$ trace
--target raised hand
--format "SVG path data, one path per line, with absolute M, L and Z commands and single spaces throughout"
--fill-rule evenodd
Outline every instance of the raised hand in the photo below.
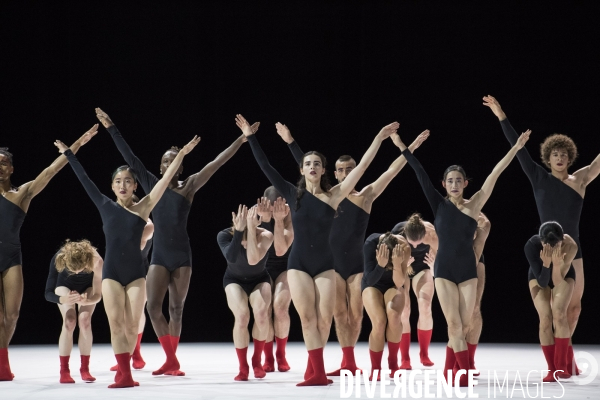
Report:
M 235 119 L 236 123 L 236 124 L 242 131 L 242 132 L 246 137 L 250 136 L 255 133 L 253 132 L 251 127 L 247 120 L 240 114 L 237 114 Z
M 540 252 L 540 257 L 543 263 L 543 267 L 549 268 L 552 261 L 552 255 L 553 251 L 552 247 L 548 244 L 543 244 L 543 248 Z
M 385 126 L 384 126 L 378 134 L 378 137 L 382 140 L 386 139 L 387 138 L 396 133 L 400 125 L 398 122 L 394 122 L 390 124 Z
M 96 115 L 98 119 L 103 125 L 105 128 L 109 128 L 109 127 L 114 125 L 112 121 L 108 115 L 102 110 L 99 108 L 95 108 Z
M 524 147 L 525 144 L 529 139 L 531 132 L 532 131 L 528 129 L 527 131 L 521 134 L 515 145 L 519 150 Z
M 430 249 L 430 251 L 425 255 L 424 262 L 433 270 L 436 255 L 435 251 Z
M 409 147 L 411 148 L 411 151 L 413 151 L 420 147 L 425 140 L 429 137 L 430 133 L 431 132 L 427 129 L 417 136 L 417 137 Z M 398 134 L 395 135 L 399 138 Z
M 404 258 L 404 254 L 403 247 L 401 243 L 397 243 L 394 247 L 393 251 L 392 252 L 392 261 L 394 265 L 400 266 Z
M 562 243 L 557 243 L 552 250 L 552 252 L 551 259 L 554 266 L 558 268 L 560 266 L 564 263 L 564 259 L 567 253 L 563 253 L 562 248 Z
M 278 197 L 273 205 L 273 218 L 276 220 L 280 221 L 284 220 L 287 216 L 289 212 L 289 207 L 286 206 L 285 200 L 280 197 Z
M 260 225 L 262 221 L 262 217 L 258 216 L 258 206 L 256 205 L 247 210 L 247 225 L 249 229 L 254 229 Z
M 69 147 L 65 145 L 62 141 L 58 140 L 57 139 L 54 143 L 54 144 L 58 149 L 61 154 L 63 154 L 67 149 L 68 151 Z
M 83 134 L 79 139 L 80 145 L 85 145 L 92 138 L 97 134 L 98 130 L 98 124 L 95 124 L 92 128 Z
M 234 229 L 240 232 L 242 232 L 246 229 L 247 223 L 247 218 L 248 208 L 244 205 L 239 204 L 238 210 L 237 214 L 233 212 L 232 213 L 232 220 L 234 227 Z
M 272 211 L 272 209 L 270 201 L 266 197 L 262 197 L 258 199 L 257 200 L 257 215 L 263 219 L 270 219 Z
M 387 245 L 383 244 L 379 244 L 379 245 L 376 251 L 376 258 L 377 262 L 380 267 L 384 268 L 388 265 L 389 261 L 389 250 Z
M 407 262 L 407 266 L 413 265 L 412 264 L 414 261 L 414 257 L 411 256 L 411 258 L 410 256 Z
M 254 134 L 257 132 L 260 125 L 260 122 L 256 122 L 251 125 L 251 129 Z M 242 142 L 247 142 L 247 139 L 245 135 L 243 135 L 243 139 Z
M 275 124 L 277 132 L 282 139 L 288 144 L 292 143 L 294 140 L 289 129 L 286 125 L 282 124 L 279 121 Z
M 501 107 L 499 103 L 493 96 L 489 95 L 483 97 L 483 105 L 489 107 L 492 111 L 499 119 L 500 120 L 506 119 L 506 116 Z
M 181 152 L 185 155 L 189 154 L 196 146 L 200 141 L 202 139 L 196 135 L 195 135 L 193 139 L 181 149 Z

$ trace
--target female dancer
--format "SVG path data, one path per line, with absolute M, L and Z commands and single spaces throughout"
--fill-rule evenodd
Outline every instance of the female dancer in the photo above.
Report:
M 477 284 L 477 275 L 476 262 L 473 247 L 473 240 L 477 224 L 477 218 L 482 208 L 489 198 L 496 182 L 502 172 L 529 138 L 530 130 L 522 134 L 516 144 L 495 167 L 484 183 L 481 189 L 468 200 L 463 198 L 463 192 L 468 183 L 463 167 L 454 165 L 445 170 L 442 182 L 448 197 L 444 198 L 434 187 L 420 163 L 399 139 L 397 144 L 414 170 L 435 216 L 434 224 L 439 240 L 439 246 L 434 266 L 435 286 L 448 326 L 449 341 L 446 353 L 446 364 L 444 368 L 449 384 L 455 377 L 447 373 L 457 361 L 461 370 L 469 370 L 469 358 L 464 329 L 469 326 L 475 304 Z M 467 385 L 467 375 L 461 375 L 460 386 Z
M 434 366 L 433 362 L 429 359 L 428 350 L 431 339 L 433 324 L 431 305 L 435 290 L 432 269 L 438 246 L 438 238 L 433 224 L 422 219 L 420 214 L 414 212 L 407 221 L 400 222 L 393 228 L 392 233 L 403 236 L 410 246 L 411 256 L 408 262 L 408 276 L 412 281 L 412 287 L 418 303 L 419 315 L 417 326 L 420 351 L 420 361 L 425 366 Z M 402 338 L 399 344 L 401 355 L 401 364 L 400 369 L 412 370 L 409 353 L 411 338 L 410 315 L 410 286 L 405 291 L 404 309 L 402 313 Z
M 567 368 L 567 361 L 570 333 L 567 317 L 567 308 L 574 290 L 576 275 L 572 262 L 578 251 L 578 246 L 574 239 L 568 235 L 563 233 L 562 227 L 554 220 L 541 225 L 538 235 L 532 236 L 525 245 L 525 253 L 530 265 L 528 276 L 530 292 L 536 309 L 540 318 L 539 334 L 541 346 L 548 365 L 549 374 L 542 381 L 547 382 L 554 382 L 556 377 L 566 379 L 571 377 L 571 372 Z
M 600 155 L 596 157 L 591 164 L 578 170 L 570 176 L 568 169 L 575 161 L 577 157 L 577 148 L 571 138 L 565 135 L 555 134 L 546 138 L 540 147 L 542 160 L 546 167 L 550 168 L 550 174 L 540 165 L 534 162 L 527 150 L 520 151 L 517 156 L 522 168 L 532 184 L 537 208 L 541 223 L 552 220 L 558 222 L 563 228 L 565 233 L 571 236 L 578 246 L 578 252 L 573 263 L 577 276 L 573 295 L 567 311 L 571 336 L 573 336 L 581 311 L 581 303 L 584 287 L 584 275 L 582 253 L 579 237 L 579 224 L 583 202 L 587 186 L 600 174 Z M 497 100 L 491 96 L 485 96 L 483 104 L 491 109 L 494 114 L 498 117 L 505 135 L 511 145 L 515 143 L 517 135 Z M 573 358 L 573 348 L 569 345 L 569 365 Z M 575 374 L 580 372 L 575 368 Z
M 180 166 L 183 159 L 198 143 L 200 139 L 195 136 L 179 153 L 165 172 L 163 177 L 141 201 L 134 204 L 132 197 L 137 185 L 133 171 L 127 166 L 120 167 L 112 175 L 112 189 L 117 197 L 117 203 L 102 194 L 90 179 L 74 154 L 60 141 L 54 142 L 60 152 L 65 154 L 71 166 L 99 211 L 102 218 L 106 241 L 106 250 L 103 271 L 102 293 L 111 331 L 111 341 L 119 367 L 113 384 L 108 388 L 132 387 L 137 383 L 133 381 L 129 364 L 132 351 L 136 345 L 139 323 L 145 299 L 145 271 L 140 248 L 143 231 L 150 213 L 165 191 L 170 180 Z M 167 361 L 168 370 L 178 370 L 179 364 L 174 354 Z
M 244 142 L 245 138 L 241 136 L 199 172 L 182 181 L 178 179 L 184 167 L 181 166 L 169 182 L 165 194 L 153 210 L 153 217 L 156 224 L 156 234 L 154 238 L 154 248 L 147 278 L 148 303 L 147 308 L 154 330 L 168 358 L 177 351 L 182 325 L 182 313 L 189 286 L 192 269 L 192 257 L 190 243 L 187 231 L 187 220 L 195 193 L 211 178 L 213 174 L 233 156 Z M 108 115 L 98 107 L 95 114 L 109 132 L 126 163 L 131 166 L 136 173 L 144 191 L 149 194 L 159 180 L 145 168 L 144 164 L 136 157 Z M 166 170 L 177 156 L 179 149 L 174 147 L 165 152 L 160 162 L 160 174 L 164 176 Z M 168 324 L 161 310 L 167 290 L 169 291 L 169 321 Z M 164 365 L 152 374 L 186 375 L 181 371 L 169 371 Z M 258 128 L 259 122 L 251 126 L 255 132 Z
M 257 206 L 253 207 L 249 210 L 244 206 L 240 205 L 237 214 L 232 213 L 233 227 L 225 229 L 218 234 L 217 239 L 220 248 L 227 261 L 227 267 L 223 280 L 223 284 L 226 294 L 228 305 L 235 317 L 233 337 L 239 362 L 239 373 L 233 380 L 240 381 L 248 381 L 249 367 L 247 361 L 247 351 L 249 342 L 248 327 L 250 317 L 248 302 L 252 307 L 255 321 L 252 331 L 254 350 L 252 365 L 255 378 L 264 378 L 266 373 L 261 365 L 261 357 L 269 330 L 268 311 L 271 300 L 271 279 L 265 267 L 268 256 L 268 250 L 273 242 L 273 234 L 265 229 L 259 227 L 261 221 L 257 216 Z
M 264 347 L 265 361 L 262 368 L 267 372 L 274 372 L 275 359 L 273 355 L 273 341 L 275 340 L 277 345 L 276 350 L 277 365 L 280 372 L 287 372 L 290 368 L 285 356 L 285 349 L 289 335 L 290 323 L 289 309 L 291 298 L 287 276 L 287 268 L 289 255 L 294 235 L 289 207 L 276 189 L 272 185 L 264 191 L 264 196 L 259 202 L 257 211 L 262 221 L 261 226 L 274 234 L 273 246 L 269 247 L 269 256 L 266 263 L 266 268 L 271 278 L 272 292 L 272 300 L 268 311 L 269 319 L 269 333 Z
M 279 173 L 270 165 L 248 123 L 241 115 L 237 115 L 236 122 L 247 138 L 257 162 L 273 186 L 287 199 L 295 199 L 294 204 L 290 206 L 295 234 L 295 242 L 290 255 L 288 267 L 288 278 L 292 299 L 301 319 L 304 338 L 309 355 L 309 361 L 304 381 L 297 386 L 326 385 L 330 383 L 325 374 L 323 358 L 323 349 L 329 336 L 335 302 L 335 277 L 333 267 L 333 258 L 329 244 L 329 236 L 335 212 L 339 204 L 352 190 L 374 157 L 383 140 L 397 131 L 398 123 L 392 123 L 381 130 L 359 164 L 346 178 L 342 183 L 330 189 L 325 171 L 326 160 L 319 152 L 310 152 L 305 154 L 303 164 L 299 166 L 302 176 L 297 187 L 283 179 Z
M 402 334 L 402 322 L 401 315 L 404 307 L 405 293 L 404 284 L 407 278 L 407 263 L 410 256 L 410 248 L 405 237 L 389 233 L 383 234 L 376 233 L 369 236 L 364 245 L 364 272 L 361 282 L 363 302 L 372 324 L 372 330 L 369 336 L 369 351 L 372 365 L 370 379 L 372 381 L 374 371 L 376 380 L 380 380 L 381 374 L 377 375 L 377 370 L 381 370 L 381 363 L 385 339 L 388 339 L 388 364 L 391 371 L 390 378 L 399 369 L 397 357 L 398 353 L 398 344 L 401 340 Z
M 11 176 L 14 171 L 13 156 L 4 146 L 0 151 L 0 294 L 0 381 L 11 381 L 14 377 L 11 371 L 8 356 L 8 347 L 16 326 L 23 294 L 22 254 L 19 233 L 30 204 L 32 198 L 41 192 L 49 182 L 67 163 L 66 158 L 61 155 L 54 162 L 32 181 L 26 183 L 18 187 L 13 186 L 11 182 Z M 96 134 L 98 125 L 94 125 L 91 129 L 78 139 L 71 147 L 72 152 L 76 152 Z
M 103 260 L 94 247 L 86 239 L 75 243 L 68 240 L 51 259 L 45 291 L 46 300 L 57 304 L 63 318 L 63 325 L 59 339 L 60 375 L 60 383 L 76 383 L 70 375 L 69 364 L 70 355 L 73 347 L 73 332 L 79 319 L 79 332 L 78 347 L 80 352 L 81 362 L 80 372 L 82 379 L 87 382 L 92 382 L 96 380 L 89 372 L 89 362 L 93 338 L 91 327 L 91 318 L 97 304 L 101 299 L 102 277 L 102 270 Z M 75 305 L 79 305 L 77 313 Z

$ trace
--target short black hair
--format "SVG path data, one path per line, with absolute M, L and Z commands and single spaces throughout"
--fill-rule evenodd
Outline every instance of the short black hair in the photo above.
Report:
M 131 174 L 133 178 L 135 183 L 137 183 L 137 177 L 136 173 L 131 167 L 127 165 L 124 165 L 119 167 L 113 172 L 111 182 L 113 182 L 115 178 L 116 175 L 120 172 L 125 171 L 129 171 Z

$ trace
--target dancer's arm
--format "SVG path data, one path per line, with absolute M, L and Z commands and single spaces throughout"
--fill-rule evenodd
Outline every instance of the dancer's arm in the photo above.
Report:
M 389 258 L 389 251 L 386 258 L 387 245 L 382 245 L 378 246 L 377 241 L 371 240 L 367 240 L 364 245 L 363 249 L 364 257 L 364 276 L 367 286 L 374 286 L 380 279 L 382 277 Z M 381 266 L 378 261 L 380 261 L 385 264 Z
M 491 223 L 487 217 L 482 213 L 480 213 L 477 223 L 476 236 L 473 245 L 476 261 L 478 263 L 483 251 L 485 243 L 489 235 L 491 227 Z
M 524 250 L 530 266 L 537 281 L 539 286 L 543 288 L 547 287 L 551 276 L 550 269 L 552 249 L 549 245 L 544 245 L 543 249 L 538 252 L 535 245 L 531 242 L 531 238 L 526 244 Z
M 93 279 L 92 288 L 87 290 L 81 296 L 81 300 L 77 302 L 80 305 L 90 305 L 97 304 L 102 298 L 102 278 L 103 260 L 101 256 L 95 251 L 93 262 L 94 262 L 93 273 L 94 274 Z
M 592 181 L 600 174 L 600 155 L 598 155 L 590 165 L 584 167 L 577 171 L 573 174 L 577 180 L 581 181 L 584 187 L 585 187 Z
M 219 232 L 217 239 L 220 248 L 224 256 L 228 263 L 232 264 L 236 262 L 238 254 L 240 253 L 241 243 L 243 238 L 244 230 L 246 229 L 248 208 L 244 205 L 239 205 L 237 214 L 232 211 L 233 235 L 227 230 Z
M 552 272 L 552 279 L 555 286 L 559 284 L 564 279 L 570 268 L 578 250 L 578 246 L 573 242 L 569 250 L 565 252 L 563 245 L 564 241 L 555 245 L 552 249 L 552 263 L 553 267 Z
M 410 246 L 403 243 L 397 243 L 392 252 L 393 274 L 392 274 L 394 283 L 398 289 L 403 286 L 406 280 L 407 274 L 407 264 L 410 257 Z
M 261 221 L 257 216 L 256 206 L 249 208 L 247 215 L 247 229 L 248 227 L 246 252 L 249 265 L 256 265 L 265 257 L 269 248 L 273 242 L 273 234 L 265 229 L 259 228 L 258 227 Z
M 276 124 L 276 128 L 277 132 L 283 140 L 287 143 L 290 150 L 295 160 L 298 165 L 302 165 L 303 161 L 304 153 L 301 149 L 297 142 L 293 138 L 289 129 L 287 126 L 278 122 Z
M 294 234 L 289 207 L 282 198 L 277 198 L 277 199 L 273 206 L 274 230 L 274 240 L 275 252 L 277 256 L 283 256 L 292 244 L 294 239 Z
M 55 290 L 58 276 L 58 272 L 56 269 L 55 259 L 54 257 L 51 263 L 50 261 L 50 266 L 45 289 L 45 297 L 47 301 L 54 303 L 62 304 L 60 296 L 55 294 Z M 64 295 L 62 300 L 66 302 L 69 300 Z M 75 301 L 76 299 L 74 296 L 73 298 Z M 74 304 L 74 300 L 73 302 L 70 304 Z

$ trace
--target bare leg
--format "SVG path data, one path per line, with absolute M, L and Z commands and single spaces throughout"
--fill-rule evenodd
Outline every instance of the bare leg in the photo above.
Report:
M 402 331 L 403 334 L 407 333 L 410 334 L 411 330 L 410 322 L 411 308 L 410 290 L 403 291 L 404 297 L 403 307 L 401 315 Z
M 184 306 L 188 291 L 192 272 L 192 267 L 180 267 L 171 273 L 170 278 L 170 282 L 168 286 L 169 294 L 169 312 L 170 316 L 169 325 L 169 333 L 173 336 L 179 337 L 182 329 L 182 318 Z
M 289 307 L 291 302 L 291 296 L 288 281 L 288 272 L 286 271 L 278 276 L 275 282 L 275 287 L 273 303 L 274 323 L 274 335 L 279 338 L 285 338 L 289 336 L 290 324 Z
M 163 314 L 162 309 L 163 302 L 170 283 L 171 275 L 169 271 L 165 267 L 153 264 L 149 268 L 146 284 L 147 288 L 147 310 L 157 337 L 162 337 L 169 334 L 169 326 Z
M 250 319 L 250 312 L 248 304 L 248 297 L 247 295 L 240 285 L 232 283 L 226 286 L 225 291 L 228 305 L 234 316 L 235 322 L 234 321 L 233 336 L 234 346 L 238 349 L 248 348 L 249 338 L 248 327 Z
M 387 323 L 386 305 L 384 302 L 384 296 L 378 289 L 371 287 L 367 287 L 363 292 L 363 303 L 368 316 L 371 321 L 372 329 L 369 338 L 369 350 L 375 352 L 379 352 L 383 351 L 385 343 L 385 335 Z
M 386 333 L 386 337 L 389 342 L 399 342 L 402 336 L 403 329 L 401 316 L 404 308 L 405 295 L 403 287 L 396 289 L 388 289 L 384 295 L 384 301 L 386 309 L 387 324 Z
M 575 270 L 576 276 L 573 293 L 567 309 L 567 315 L 571 336 L 574 334 L 579 318 L 581 311 L 581 302 L 584 290 L 585 283 L 583 263 L 582 257 L 573 261 L 572 264 Z
M 70 356 L 73 346 L 73 333 L 77 323 L 77 312 L 74 305 L 67 305 L 57 304 L 63 318 L 63 323 L 59 340 L 59 356 Z M 70 292 L 69 288 L 62 286 L 55 288 L 55 294 L 59 296 L 67 296 Z
M 252 337 L 258 340 L 265 341 L 267 338 L 269 328 L 268 319 L 268 309 L 271 302 L 271 285 L 265 282 L 263 282 L 255 287 L 249 298 L 250 306 L 252 307 L 254 318 L 254 323 L 252 331 Z
M 0 294 L 0 348 L 7 348 L 11 340 L 14 333 L 19 315 L 23 294 L 23 278 L 21 264 L 10 268 L 1 273 Z
M 467 342 L 471 344 L 478 344 L 482 330 L 482 324 L 481 303 L 485 285 L 485 266 L 482 262 L 478 262 L 477 267 L 477 291 L 475 305 L 471 322 L 470 326 L 468 328 L 466 338 Z
M 316 309 L 317 305 L 315 283 L 311 277 L 306 272 L 297 270 L 288 270 L 288 279 L 292 300 L 301 320 L 302 329 L 304 340 L 307 350 L 311 350 L 323 347 L 324 345 L 319 331 L 317 319 L 317 313 Z
M 140 278 L 128 284 L 125 288 L 125 322 L 127 339 L 130 347 L 128 352 L 132 354 L 136 346 L 141 316 L 143 314 L 144 306 L 146 299 L 146 283 L 144 278 Z
M 464 329 L 469 325 L 473 312 L 476 296 L 477 279 L 475 278 L 461 283 L 457 285 L 453 282 L 442 278 L 435 278 L 435 285 L 442 310 L 448 325 L 449 345 L 456 353 L 467 350 Z
M 435 291 L 435 287 L 431 270 L 427 269 L 417 274 L 412 280 L 412 287 L 418 302 L 419 316 L 417 328 L 423 330 L 429 330 L 433 328 L 433 321 L 431 307 L 432 301 Z
M 78 319 L 79 325 L 79 332 L 78 347 L 81 355 L 85 355 L 90 356 L 93 342 L 93 335 L 91 327 L 91 320 L 96 304 L 91 304 L 93 305 L 79 306 L 78 312 L 79 311 Z
M 530 280 L 529 285 L 530 291 L 534 305 L 539 316 L 540 321 L 539 328 L 539 339 L 542 346 L 554 345 L 554 337 L 552 329 L 552 312 L 550 304 L 551 294 L 551 290 L 549 287 L 543 288 L 539 287 L 536 280 Z

